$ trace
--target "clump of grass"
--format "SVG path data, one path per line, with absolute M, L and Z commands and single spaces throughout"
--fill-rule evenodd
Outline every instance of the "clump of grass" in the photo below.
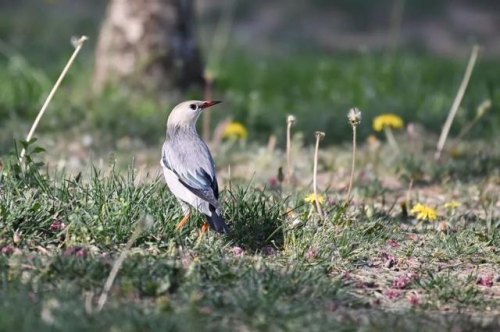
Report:
M 262 250 L 265 246 L 270 245 L 279 249 L 283 244 L 284 228 L 284 209 L 286 201 L 276 197 L 269 197 L 266 193 L 250 188 L 235 188 L 235 190 L 227 193 L 230 196 L 224 200 L 227 210 L 228 220 L 231 220 L 231 237 L 236 244 L 247 250 L 254 251 Z

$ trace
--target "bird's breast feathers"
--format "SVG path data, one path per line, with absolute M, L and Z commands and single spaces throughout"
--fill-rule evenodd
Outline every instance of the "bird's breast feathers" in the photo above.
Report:
M 197 196 L 216 206 L 218 205 L 217 201 L 218 197 L 218 188 L 214 165 L 214 163 L 207 146 L 198 136 L 194 137 L 188 134 L 184 135 L 177 133 L 177 135 L 168 135 L 163 147 L 161 165 L 173 172 L 177 177 L 179 182 Z

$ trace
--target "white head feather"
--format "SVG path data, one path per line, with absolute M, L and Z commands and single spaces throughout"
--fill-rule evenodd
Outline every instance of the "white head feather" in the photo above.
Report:
M 180 126 L 186 126 L 194 128 L 197 120 L 202 111 L 207 108 L 216 104 L 220 103 L 220 101 L 209 101 L 189 100 L 191 101 L 186 101 L 179 104 L 173 109 L 168 118 L 167 127 Z

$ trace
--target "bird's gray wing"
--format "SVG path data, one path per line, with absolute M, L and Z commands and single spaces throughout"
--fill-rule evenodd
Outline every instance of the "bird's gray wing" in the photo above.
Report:
M 183 185 L 194 194 L 215 207 L 218 207 L 218 200 L 219 194 L 217 181 L 215 173 L 214 163 L 205 144 L 199 145 L 196 144 L 184 146 L 180 148 L 169 142 L 164 143 L 162 157 L 162 165 L 172 171 L 178 177 L 179 181 Z

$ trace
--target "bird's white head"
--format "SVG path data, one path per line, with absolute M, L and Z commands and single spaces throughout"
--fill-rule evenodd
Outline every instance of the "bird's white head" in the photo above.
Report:
M 179 104 L 173 109 L 168 118 L 167 127 L 180 126 L 184 126 L 195 127 L 196 122 L 198 118 L 202 111 L 212 106 L 220 103 L 220 101 L 205 101 L 189 100 L 191 101 L 186 101 Z

